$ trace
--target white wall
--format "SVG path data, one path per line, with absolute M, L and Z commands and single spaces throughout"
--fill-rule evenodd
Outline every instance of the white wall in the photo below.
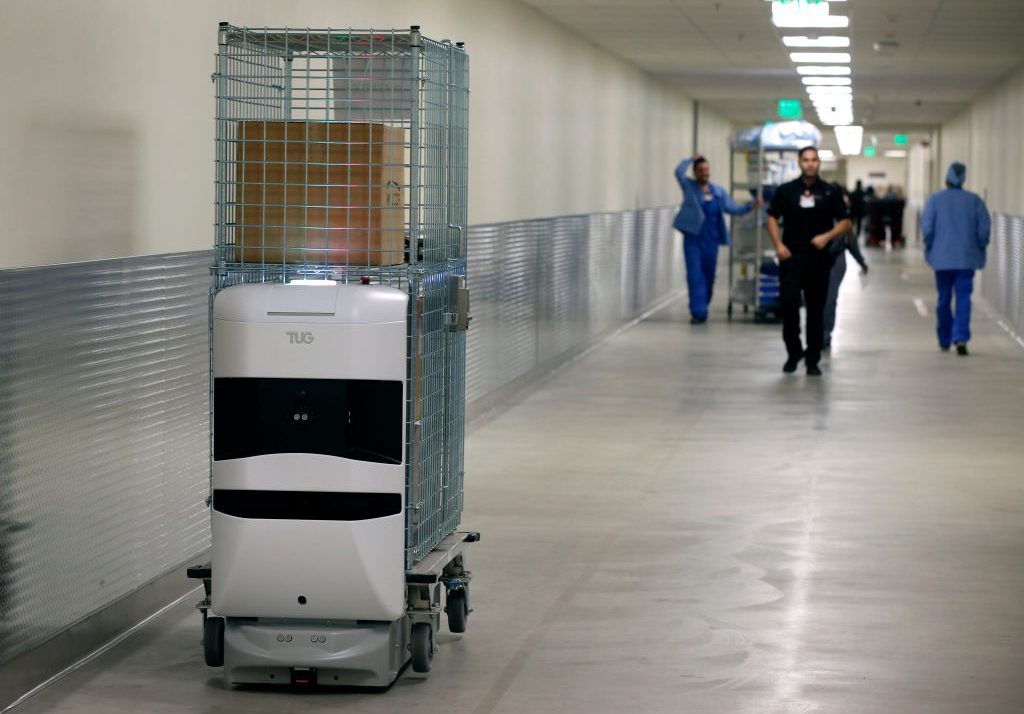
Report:
M 941 177 L 945 176 L 946 169 L 951 161 L 963 161 L 967 166 L 967 178 L 965 187 L 982 195 L 986 200 L 991 211 L 1024 216 L 1024 139 L 1021 128 L 1021 121 L 1024 116 L 1024 68 L 1021 68 L 955 118 L 942 127 L 940 151 L 941 157 Z
M 672 204 L 679 198 L 671 172 L 679 158 L 692 153 L 692 101 L 551 21 L 518 0 L 293 0 L 287 3 L 266 0 L 3 0 L 0 20 L 0 95 L 6 99 L 0 117 L 0 211 L 0 267 L 200 249 L 212 246 L 214 101 L 211 81 L 219 20 L 250 26 L 397 27 L 420 24 L 426 37 L 466 41 L 471 63 L 471 224 Z M 699 127 L 720 149 L 702 141 L 701 149 L 725 168 L 727 124 L 705 109 Z
M 698 136 L 696 150 L 701 152 L 708 160 L 711 173 L 711 180 L 726 187 L 729 185 L 729 165 L 731 154 L 729 143 L 729 138 L 735 129 L 732 125 L 722 120 L 719 115 L 700 103 L 699 107 Z
M 942 189 L 945 176 L 949 165 L 955 161 L 960 161 L 973 168 L 978 168 L 974 164 L 971 151 L 972 137 L 971 124 L 972 110 L 969 108 L 943 126 L 940 133 L 940 144 L 939 151 L 940 157 L 938 171 L 938 182 L 935 188 L 937 190 Z M 972 182 L 974 178 L 972 170 L 968 181 Z
M 934 151 L 932 144 L 916 143 L 909 148 L 907 161 L 906 206 L 904 218 L 904 232 L 916 240 L 922 238 L 919 234 L 919 219 L 927 198 L 933 190 L 932 175 L 932 167 Z
M 853 156 L 846 158 L 846 184 L 852 188 L 859 179 L 864 187 L 873 186 L 876 192 L 882 192 L 890 185 L 896 185 L 906 192 L 907 185 L 907 159 L 876 157 L 870 158 Z M 882 173 L 885 177 L 872 177 L 870 173 Z

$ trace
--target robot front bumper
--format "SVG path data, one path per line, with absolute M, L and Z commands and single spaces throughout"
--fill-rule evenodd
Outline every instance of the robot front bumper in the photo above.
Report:
M 342 686 L 387 687 L 394 682 L 408 658 L 407 625 L 404 618 L 393 622 L 363 622 L 267 621 L 227 618 L 224 631 L 224 674 L 228 684 L 289 684 L 299 686 Z

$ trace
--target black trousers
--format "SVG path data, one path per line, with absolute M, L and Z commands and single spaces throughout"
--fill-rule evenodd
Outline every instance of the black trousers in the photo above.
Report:
M 807 365 L 816 365 L 820 360 L 823 338 L 823 323 L 832 259 L 826 251 L 811 253 L 795 253 L 788 259 L 780 263 L 780 304 L 783 321 L 783 337 L 789 358 L 799 358 L 803 353 Z M 805 352 L 801 341 L 800 314 L 801 296 L 806 307 L 807 346 Z

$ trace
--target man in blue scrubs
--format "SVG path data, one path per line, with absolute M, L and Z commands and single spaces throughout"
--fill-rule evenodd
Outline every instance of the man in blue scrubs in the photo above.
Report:
M 719 246 L 730 244 L 730 236 L 723 214 L 744 215 L 761 202 L 753 201 L 743 205 L 735 204 L 725 189 L 709 181 L 710 171 L 707 160 L 698 153 L 692 158 L 683 160 L 675 169 L 675 174 L 683 194 L 683 202 L 672 225 L 684 235 L 684 250 L 692 325 L 706 322 L 714 284 Z M 693 177 L 686 176 L 692 164 Z
M 960 356 L 968 356 L 967 342 L 970 338 L 971 295 L 975 270 L 984 268 L 991 227 L 990 215 L 984 202 L 977 194 L 963 189 L 967 169 L 962 163 L 954 162 L 949 168 L 946 179 L 947 188 L 932 195 L 926 203 L 921 219 L 921 227 L 924 238 L 926 260 L 934 270 L 938 295 L 937 306 L 937 333 L 940 349 L 948 351 L 952 342 Z M 955 317 L 952 311 L 955 293 Z

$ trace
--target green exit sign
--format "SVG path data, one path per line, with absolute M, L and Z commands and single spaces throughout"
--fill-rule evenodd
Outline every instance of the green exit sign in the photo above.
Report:
M 875 146 L 868 146 L 863 148 L 863 156 L 868 157 L 872 157 L 876 156 L 877 151 Z
M 898 146 L 906 145 L 908 142 L 908 136 L 905 134 L 894 134 L 894 144 Z
M 778 99 L 778 116 L 783 119 L 794 120 L 802 119 L 802 108 L 800 100 L 796 99 Z

